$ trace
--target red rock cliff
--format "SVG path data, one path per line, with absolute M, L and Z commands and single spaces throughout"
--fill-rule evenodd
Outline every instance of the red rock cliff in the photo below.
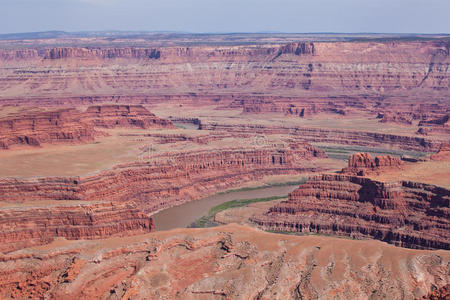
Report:
M 205 46 L 144 48 L 74 47 L 28 50 L 0 50 L 0 57 L 6 65 L 0 78 L 0 91 L 9 93 L 19 84 L 25 88 L 15 96 L 57 95 L 66 97 L 70 95 L 85 96 L 103 95 L 105 91 L 118 95 L 145 94 L 172 94 L 175 90 L 184 94 L 203 91 L 220 94 L 235 93 L 249 95 L 256 93 L 281 94 L 310 91 L 319 92 L 336 92 L 344 94 L 413 90 L 443 93 L 448 90 L 449 75 L 446 71 L 449 59 L 448 41 L 345 42 L 325 42 L 253 45 L 249 46 Z M 110 72 L 110 66 L 122 61 L 127 62 L 119 72 Z M 74 61 L 79 66 L 96 66 L 96 68 L 73 68 Z M 79 85 L 83 87 L 81 95 Z M 37 67 L 30 71 L 30 66 Z M 27 64 L 21 65 L 23 59 Z
M 404 164 L 400 158 L 389 155 L 383 156 L 378 156 L 373 159 L 369 153 L 357 153 L 350 156 L 348 164 L 348 167 L 343 169 L 341 173 L 357 175 L 362 176 L 370 174 L 377 174 L 386 170 L 399 168 Z
M 255 180 L 267 175 L 284 174 L 295 174 L 316 170 L 306 162 L 317 157 L 326 157 L 323 152 L 309 145 L 293 145 L 285 149 L 264 148 L 258 149 L 229 149 L 206 151 L 198 151 L 160 155 L 144 158 L 144 161 L 117 166 L 112 169 L 92 176 L 79 178 L 46 178 L 25 180 L 19 179 L 6 179 L 0 180 L 0 196 L 4 201 L 19 202 L 51 199 L 56 200 L 64 200 L 107 201 L 120 202 L 132 200 L 139 204 L 143 210 L 150 212 L 202 197 L 206 194 L 211 194 L 251 180 Z
M 21 145 L 36 146 L 40 146 L 43 144 L 66 143 L 83 143 L 92 141 L 98 136 L 103 136 L 108 134 L 94 129 L 94 127 L 113 128 L 117 127 L 128 128 L 140 128 L 144 129 L 153 128 L 176 128 L 170 121 L 158 118 L 144 107 L 140 105 L 101 105 L 99 106 L 91 106 L 84 113 L 72 108 L 49 111 L 25 111 L 24 113 L 18 112 L 12 115 L 0 119 L 0 149 L 7 149 L 13 146 Z
M 440 187 L 419 183 L 405 181 L 390 183 L 375 181 L 368 178 L 334 174 L 324 174 L 312 178 L 289 195 L 289 200 L 273 207 L 265 215 L 253 217 L 253 222 L 266 229 L 284 231 L 304 232 L 348 236 L 356 238 L 373 238 L 404 247 L 434 249 L 450 249 L 450 191 Z
M 78 111 L 74 109 L 60 109 L 60 110 L 44 112 L 28 112 L 23 115 L 18 114 L 0 119 L 0 148 L 7 149 L 12 146 L 17 145 L 22 145 L 39 146 L 45 143 L 77 143 L 90 141 L 94 140 L 96 136 L 102 134 L 94 130 L 93 126 L 82 122 Z
M 153 128 L 175 128 L 171 122 L 157 117 L 141 105 L 100 105 L 96 106 L 90 106 L 83 115 L 83 120 L 91 124 L 96 127 L 102 127 L 109 128 L 120 127 L 124 128 L 131 127 L 136 127 L 144 129 Z
M 115 204 L 111 203 L 96 203 L 92 204 L 80 202 L 62 205 L 53 203 L 47 204 L 16 205 L 10 204 L 0 209 L 0 252 L 5 252 L 51 242 L 55 237 L 63 237 L 70 240 L 79 239 L 96 239 L 114 236 L 126 236 L 150 232 L 153 228 L 152 218 L 141 212 L 134 203 Z

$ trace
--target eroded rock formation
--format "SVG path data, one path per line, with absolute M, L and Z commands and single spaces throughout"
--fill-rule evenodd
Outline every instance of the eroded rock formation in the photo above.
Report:
M 162 88 L 169 90 L 179 89 L 185 92 L 196 91 L 201 87 L 213 90 L 228 88 L 245 88 L 250 91 L 260 92 L 281 90 L 304 91 L 354 91 L 358 92 L 377 91 L 387 91 L 418 88 L 441 91 L 448 90 L 448 40 L 409 42 L 303 42 L 280 44 L 251 45 L 174 47 L 146 48 L 120 47 L 64 47 L 29 49 L 0 49 L 0 59 L 7 65 L 18 65 L 17 69 L 5 69 L 5 76 L 0 76 L 0 85 L 4 92 L 20 83 L 32 73 L 32 81 L 25 84 L 36 84 L 39 89 L 44 88 L 57 91 L 57 87 L 62 87 L 61 93 L 66 95 L 74 83 L 71 80 L 76 72 L 79 83 L 87 89 L 83 91 L 99 94 L 96 90 L 104 90 L 102 85 L 92 84 L 92 78 L 115 91 L 134 91 L 138 90 L 157 91 Z M 97 71 L 89 68 L 85 70 L 66 68 L 62 77 L 60 68 L 53 68 L 55 61 L 59 64 L 69 65 L 75 60 L 82 65 L 91 66 L 103 62 L 105 66 L 99 66 L 100 70 L 107 68 L 121 60 L 129 62 L 130 67 L 115 73 Z M 38 69 L 20 68 L 20 61 L 26 61 L 28 66 L 37 65 Z M 205 73 L 205 64 L 210 66 Z M 137 69 L 131 68 L 137 64 Z
M 287 174 L 294 174 L 318 170 L 306 162 L 315 158 L 326 157 L 325 153 L 317 148 L 307 145 L 293 145 L 283 149 L 278 149 L 269 147 L 258 149 L 230 149 L 173 153 L 148 157 L 144 154 L 141 162 L 119 165 L 110 170 L 101 172 L 95 175 L 86 177 L 74 177 L 44 178 L 24 180 L 20 179 L 0 179 L 0 196 L 4 201 L 16 202 L 33 201 L 50 199 L 55 200 L 111 201 L 120 202 L 131 200 L 136 202 L 144 211 L 151 212 L 178 204 L 226 189 L 244 182 L 258 179 L 268 175 Z
M 151 128 L 175 128 L 170 121 L 158 118 L 154 114 L 149 112 L 146 108 L 140 105 L 99 105 L 97 106 L 91 106 L 82 114 L 84 121 L 91 124 L 96 127 L 115 128 L 115 127 L 130 128 L 136 127 L 144 129 Z
M 381 119 L 380 122 L 383 123 L 395 123 L 407 125 L 411 125 L 413 117 L 410 115 L 406 115 L 399 113 L 380 113 L 377 117 Z
M 103 105 L 101 106 L 91 106 L 84 113 L 74 108 L 52 110 L 52 111 L 31 110 L 19 111 L 14 114 L 0 118 L 0 149 L 8 149 L 16 145 L 39 146 L 43 144 L 78 143 L 82 143 L 93 141 L 96 137 L 108 135 L 94 127 L 111 128 L 119 127 L 130 128 L 175 128 L 170 121 L 158 118 L 144 107 L 140 105 Z
M 450 191 L 444 188 L 420 183 L 404 181 L 390 183 L 375 181 L 368 178 L 336 174 L 324 174 L 313 177 L 289 195 L 289 200 L 272 207 L 265 215 L 253 217 L 252 221 L 266 229 L 281 231 L 310 232 L 325 234 L 348 236 L 355 238 L 373 238 L 404 247 L 432 249 L 450 249 Z
M 39 146 L 44 143 L 75 143 L 91 141 L 100 133 L 94 130 L 93 126 L 82 122 L 77 110 L 73 109 L 61 109 L 56 111 L 42 112 L 43 111 L 31 112 L 9 116 L 0 119 L 0 148 L 7 149 L 12 146 L 19 145 Z
M 435 252 L 401 249 L 376 241 L 354 241 L 325 237 L 304 237 L 270 234 L 236 224 L 207 229 L 182 229 L 145 235 L 100 241 L 63 241 L 35 249 L 26 249 L 0 256 L 0 298 L 86 299 L 113 298 L 126 299 L 285 299 L 370 298 L 421 298 L 432 293 L 434 289 L 442 289 L 449 281 L 449 253 L 443 251 Z
M 2 203 L 0 211 L 0 252 L 6 252 L 41 244 L 47 244 L 57 237 L 63 237 L 70 240 L 87 239 L 98 239 L 113 236 L 126 236 L 151 232 L 154 226 L 151 218 L 140 211 L 138 207 L 133 202 L 123 203 L 85 203 L 79 202 L 63 203 L 59 204 L 54 202 L 45 202 L 24 204 Z
M 373 159 L 369 153 L 357 153 L 350 156 L 348 164 L 348 167 L 343 169 L 340 173 L 362 176 L 370 174 L 377 174 L 385 171 L 391 169 L 397 169 L 401 167 L 403 163 L 401 159 L 390 155 L 382 156 L 378 156 Z
M 431 159 L 439 161 L 439 160 L 446 161 L 450 161 L 450 143 L 445 143 L 443 144 L 442 144 L 438 152 L 432 155 L 431 154 Z

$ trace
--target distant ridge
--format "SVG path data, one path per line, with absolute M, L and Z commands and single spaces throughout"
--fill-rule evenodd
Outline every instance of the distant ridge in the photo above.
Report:
M 374 33 L 337 33 L 329 32 L 307 33 L 294 33 L 272 32 L 257 32 L 253 33 L 249 32 L 233 32 L 227 33 L 223 32 L 211 33 L 195 33 L 172 31 L 90 31 L 74 32 L 58 31 L 31 32 L 0 34 L 0 40 L 45 39 L 70 38 L 100 37 L 117 38 L 150 38 L 162 35 L 168 37 L 193 36 L 195 37 L 220 36 L 228 35 L 233 36 L 265 36 L 263 35 L 272 36 L 309 37 L 319 36 L 322 37 L 327 36 L 332 40 L 338 39 L 341 40 L 358 40 L 395 39 L 423 39 L 450 38 L 450 34 L 413 34 L 415 33 L 408 34 L 402 33 L 398 34 Z

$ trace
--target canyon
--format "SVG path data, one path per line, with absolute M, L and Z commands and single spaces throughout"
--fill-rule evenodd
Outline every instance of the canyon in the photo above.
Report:
M 149 161 L 137 162 L 124 165 L 117 165 L 112 169 L 87 177 L 62 177 L 29 179 L 7 178 L 0 181 L 0 194 L 3 201 L 12 202 L 36 201 L 41 200 L 79 200 L 83 201 L 102 200 L 118 202 L 128 200 L 137 201 L 146 211 L 150 212 L 196 198 L 205 193 L 210 193 L 231 187 L 236 184 L 274 174 L 291 174 L 315 171 L 306 161 L 326 156 L 323 152 L 311 146 L 305 146 L 292 149 L 240 149 L 174 153 L 151 157 Z
M 449 94 L 449 37 L 434 36 L 408 39 L 325 35 L 321 36 L 269 34 L 190 36 L 158 34 L 156 38 L 79 37 L 0 41 L 0 299 L 28 298 L 47 299 L 261 299 L 436 298 L 448 294 L 450 237 Z M 292 191 L 294 182 L 297 188 L 286 198 L 223 212 L 215 217 L 224 224 L 215 228 L 181 228 L 158 232 L 153 214 L 216 194 L 239 188 L 249 192 L 264 185 L 282 186 Z
M 65 237 L 70 239 L 103 238 L 118 234 L 135 234 L 152 229 L 152 221 L 148 214 L 235 186 L 253 180 L 257 180 L 269 175 L 292 174 L 316 171 L 320 168 L 308 166 L 303 161 L 326 157 L 323 152 L 310 146 L 282 150 L 272 149 L 251 150 L 247 149 L 222 150 L 176 153 L 151 157 L 146 161 L 116 166 L 111 170 L 87 177 L 61 177 L 30 179 L 26 180 L 14 178 L 0 179 L 0 210 L 3 214 L 4 231 L 0 238 L 4 244 L 0 251 L 19 248 L 25 244 L 45 244 L 57 237 Z M 48 202 L 56 203 L 47 209 L 40 208 L 39 203 Z M 76 203 L 68 206 L 58 207 L 58 202 L 62 205 L 68 200 Z M 13 211 L 7 208 L 13 204 L 17 207 Z M 100 200 L 99 205 L 88 204 Z M 29 209 L 19 209 L 22 204 Z

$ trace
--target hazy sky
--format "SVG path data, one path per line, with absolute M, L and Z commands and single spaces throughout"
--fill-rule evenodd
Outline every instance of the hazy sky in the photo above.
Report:
M 0 33 L 27 32 L 54 30 L 74 31 L 105 30 L 172 31 L 207 32 L 251 32 L 270 31 L 293 32 L 345 32 L 450 33 L 450 0 L 0 0 Z

